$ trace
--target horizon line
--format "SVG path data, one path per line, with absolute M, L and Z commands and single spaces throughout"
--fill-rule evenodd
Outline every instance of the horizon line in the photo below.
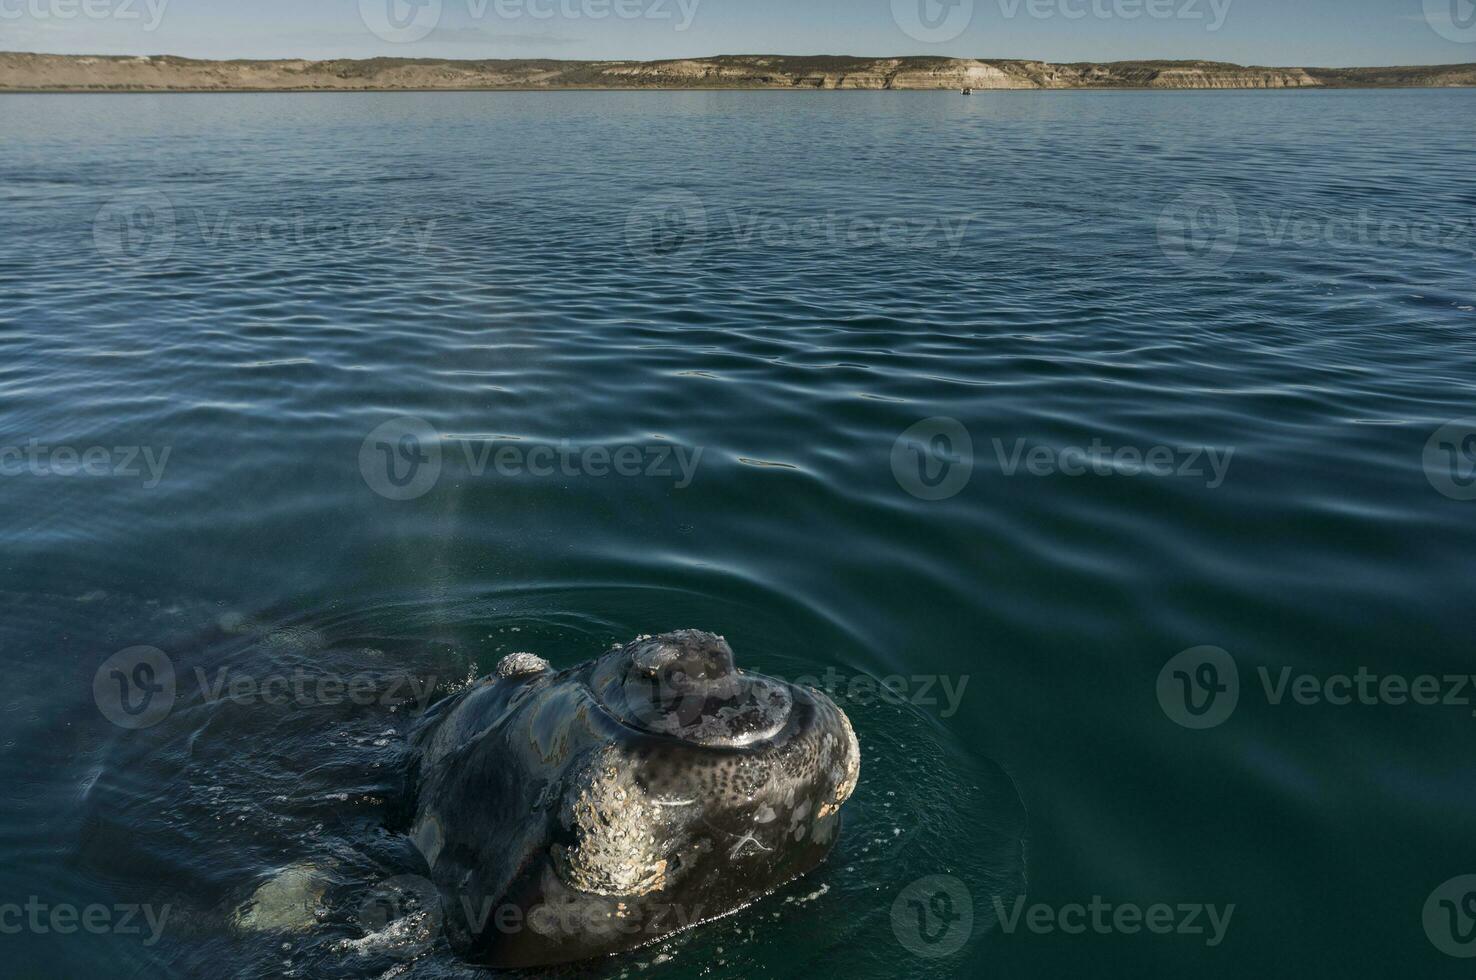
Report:
M 427 56 L 377 55 L 350 57 L 315 57 L 299 56 L 207 58 L 163 52 L 148 54 L 72 53 L 11 50 L 0 50 L 0 56 L 15 55 L 67 58 L 116 58 L 120 59 L 167 58 L 201 62 L 261 62 L 304 61 L 317 62 L 416 61 L 481 63 L 490 62 L 548 62 L 572 64 L 609 63 L 656 64 L 685 61 L 700 61 L 724 58 L 774 58 L 797 59 L 844 58 L 860 60 L 924 59 L 959 61 L 1030 63 L 1056 65 L 1110 65 L 1155 63 L 1228 65 L 1239 68 L 1349 70 L 1460 67 L 1476 65 L 1476 61 L 1359 65 L 1328 65 L 1300 64 L 1280 65 L 1246 64 L 1203 58 L 1164 58 L 1160 57 L 1117 59 L 1106 61 L 1089 60 L 1063 61 L 1024 57 L 990 57 L 923 54 L 858 55 L 850 54 L 823 54 L 727 53 L 643 59 L 639 58 L 482 57 L 472 58 Z

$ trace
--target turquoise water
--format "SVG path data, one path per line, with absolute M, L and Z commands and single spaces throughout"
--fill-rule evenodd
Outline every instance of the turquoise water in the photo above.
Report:
M 367 909 L 380 882 L 424 870 L 392 825 L 402 738 L 423 703 L 521 649 L 568 667 L 639 634 L 693 626 L 726 634 L 743 666 L 827 686 L 856 723 L 864 767 L 840 845 L 825 868 L 738 914 L 658 946 L 571 972 L 592 977 L 1465 975 L 1463 889 L 1441 884 L 1476 871 L 1471 705 L 1338 697 L 1340 674 L 1406 680 L 1470 673 L 1476 443 L 1476 393 L 1473 92 L 1281 93 L 616 93 L 8 97 L 0 101 L 0 603 L 0 927 L 12 976 L 476 976 L 435 939 L 396 944 Z M 298 870 L 289 929 L 253 929 L 240 910 L 286 867 Z M 54 929 L 49 910 L 97 905 L 96 929 Z M 12 930 L 3 906 L 34 900 L 49 912 Z M 1162 935 L 1123 915 L 1171 906 Z M 1101 897 L 1105 927 L 1070 910 Z M 1280 694 L 1283 668 L 1317 681 Z

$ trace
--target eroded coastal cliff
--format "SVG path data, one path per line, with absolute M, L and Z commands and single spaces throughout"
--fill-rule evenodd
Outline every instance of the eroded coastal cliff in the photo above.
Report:
M 1476 85 L 1476 64 L 1345 69 L 1251 67 L 1202 61 L 1053 64 L 1041 61 L 964 59 L 937 57 L 860 58 L 856 57 L 729 56 L 647 62 L 607 61 L 390 59 L 338 60 L 205 61 L 169 56 L 133 57 L 0 53 L 0 91 L 231 91 L 565 89 L 853 89 L 894 90 L 979 89 L 1249 89 L 1335 87 L 1443 87 Z

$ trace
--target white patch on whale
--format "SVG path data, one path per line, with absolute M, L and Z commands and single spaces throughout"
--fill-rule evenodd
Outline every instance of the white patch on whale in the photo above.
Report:
M 274 877 L 259 886 L 250 899 L 235 911 L 234 926 L 244 932 L 306 932 L 317 926 L 324 911 L 322 901 L 328 882 L 326 870 L 307 861 L 283 867 Z

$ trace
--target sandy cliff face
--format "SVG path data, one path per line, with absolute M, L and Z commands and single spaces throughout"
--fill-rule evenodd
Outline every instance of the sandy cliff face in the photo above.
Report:
M 600 68 L 597 74 L 607 82 L 650 87 L 717 87 L 848 89 L 910 89 L 1027 88 L 1035 86 L 990 64 L 972 59 L 887 59 L 746 57 L 643 63 L 614 63 Z
M 310 62 L 294 61 L 221 62 L 185 61 L 169 58 L 66 57 L 46 55 L 0 54 L 0 89 L 118 90 L 223 89 L 270 88 L 281 87 L 285 80 L 300 78 Z
M 1322 84 L 1335 87 L 1469 87 L 1476 86 L 1476 64 L 1457 65 L 1339 69 L 1307 69 L 1309 73 Z
M 1156 73 L 1145 83 L 1145 87 L 1158 88 L 1193 89 L 1293 88 L 1318 86 L 1318 82 L 1305 71 L 1299 69 L 1289 70 L 1252 69 L 1232 70 L 1168 69 Z
M 1006 64 L 1009 69 L 1027 79 L 1039 88 L 1143 88 L 1166 89 L 1239 89 L 1313 87 L 1322 83 L 1302 69 L 1249 68 L 1219 63 L 1128 63 L 1056 65 L 1040 62 L 1016 62 Z
M 1374 85 L 1408 87 L 1476 84 L 1476 65 L 1373 69 L 1259 68 L 1209 62 L 1135 62 L 1096 64 L 1054 64 L 1037 61 L 994 61 L 933 57 L 891 58 L 740 56 L 646 62 L 609 61 L 382 59 L 322 61 L 201 61 L 172 57 L 90 57 L 0 53 L 0 90 L 127 91 L 506 89 L 592 88 L 611 89 L 780 89 L 975 90 L 1097 88 L 1211 89 Z
M 900 89 L 960 89 L 967 87 L 978 89 L 1016 89 L 1037 87 L 1027 79 L 1009 73 L 996 66 L 975 60 L 951 59 L 945 63 L 934 66 L 916 67 L 899 67 L 892 87 Z

